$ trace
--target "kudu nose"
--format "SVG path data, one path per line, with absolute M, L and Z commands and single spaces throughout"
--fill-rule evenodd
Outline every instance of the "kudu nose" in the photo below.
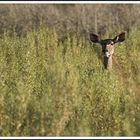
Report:
M 107 51 L 109 50 L 104 50 L 104 53 L 105 57 L 109 57 L 110 55 L 111 54 Z
M 110 55 L 108 51 L 106 51 L 105 54 L 106 57 L 109 57 Z

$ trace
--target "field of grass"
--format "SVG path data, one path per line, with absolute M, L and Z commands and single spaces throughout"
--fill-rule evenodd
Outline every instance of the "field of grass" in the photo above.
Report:
M 102 63 L 100 59 L 101 53 L 101 48 L 97 45 L 91 44 L 90 41 L 79 35 L 74 34 L 72 35 L 68 34 L 66 39 L 62 42 L 59 40 L 59 36 L 54 29 L 49 29 L 41 27 L 38 31 L 28 32 L 26 36 L 22 37 L 14 36 L 10 37 L 6 31 L 0 39 L 0 136 L 140 136 L 140 72 L 140 31 L 134 28 L 129 32 L 126 41 L 116 45 L 113 61 L 113 70 L 110 72 L 102 70 Z

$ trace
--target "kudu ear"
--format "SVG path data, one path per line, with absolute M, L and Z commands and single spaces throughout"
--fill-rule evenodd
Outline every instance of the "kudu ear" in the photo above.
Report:
M 113 40 L 114 43 L 121 42 L 123 42 L 126 38 L 126 34 L 127 33 L 123 32 L 122 33 L 116 36 Z
M 90 36 L 90 40 L 95 43 L 100 43 L 100 39 L 98 35 L 94 34 L 91 33 Z

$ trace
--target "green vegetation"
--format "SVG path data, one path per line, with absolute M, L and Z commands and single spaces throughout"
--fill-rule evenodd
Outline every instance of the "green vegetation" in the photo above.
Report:
M 11 37 L 5 31 L 0 40 L 0 118 L 0 135 L 3 136 L 139 136 L 140 134 L 140 97 L 139 93 L 140 85 L 140 32 L 136 29 L 130 30 L 126 41 L 117 45 L 116 45 L 113 63 L 113 70 L 110 72 L 102 70 L 102 64 L 100 58 L 101 54 L 100 47 L 91 43 L 83 37 L 76 34 L 72 35 L 68 34 L 66 39 L 62 42 L 58 39 L 59 37 L 55 30 L 42 27 L 37 31 L 28 32 L 26 36 L 22 37 L 15 36 Z

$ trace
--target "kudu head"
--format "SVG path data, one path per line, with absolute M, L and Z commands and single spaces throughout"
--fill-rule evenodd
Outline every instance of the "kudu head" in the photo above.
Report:
M 126 36 L 125 32 L 122 32 L 122 33 L 116 36 L 115 38 L 111 39 L 102 39 L 104 40 L 100 39 L 100 37 L 98 35 L 94 34 L 91 33 L 90 36 L 90 40 L 94 43 L 98 43 L 100 44 L 102 48 L 103 58 L 103 64 L 105 69 L 111 69 L 112 67 L 112 56 L 114 52 L 114 44 L 119 42 L 123 42 L 125 40 Z

